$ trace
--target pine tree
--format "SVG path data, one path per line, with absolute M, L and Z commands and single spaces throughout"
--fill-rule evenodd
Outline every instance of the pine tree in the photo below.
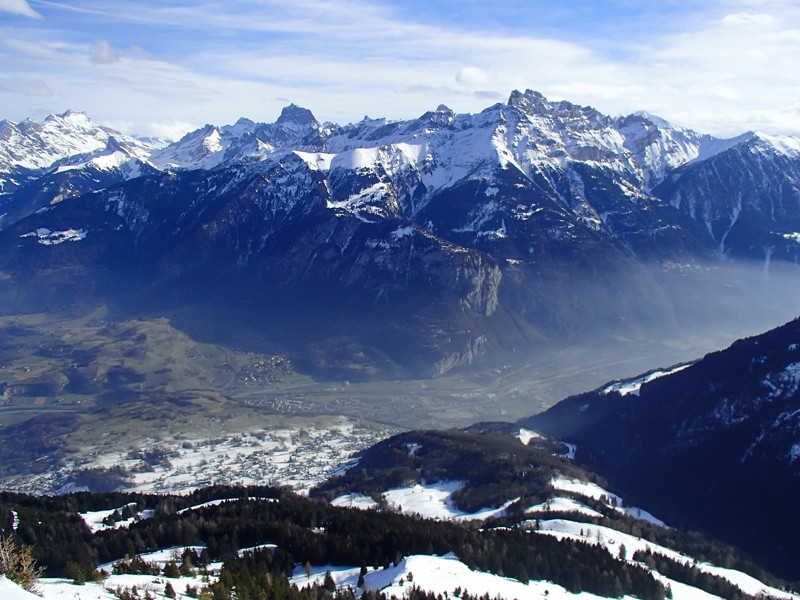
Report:
M 176 593 L 173 587 L 170 582 L 167 582 L 165 586 L 164 592 L 164 596 L 168 598 L 176 598 Z
M 331 592 L 335 591 L 336 585 L 333 579 L 330 571 L 328 570 L 325 574 L 323 585 L 325 589 Z

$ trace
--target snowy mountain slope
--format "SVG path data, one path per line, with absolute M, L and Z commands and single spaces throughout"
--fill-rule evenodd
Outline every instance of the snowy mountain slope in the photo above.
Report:
M 794 597 L 771 584 L 764 583 L 765 575 L 747 559 L 724 548 L 713 550 L 696 534 L 686 534 L 667 526 L 647 511 L 626 504 L 621 497 L 587 478 L 587 474 L 566 460 L 553 458 L 551 454 L 559 446 L 540 437 L 530 437 L 531 448 L 527 448 L 514 436 L 513 425 L 487 424 L 473 428 L 472 434 L 449 432 L 409 432 L 395 436 L 362 453 L 345 475 L 335 477 L 312 493 L 334 496 L 333 505 L 371 510 L 389 510 L 436 520 L 484 521 L 484 529 L 522 529 L 533 535 L 547 535 L 589 544 L 597 544 L 617 560 L 642 562 L 677 594 L 692 597 L 702 593 L 696 586 L 724 597 L 737 593 L 786 598 Z M 340 583 L 346 584 L 358 574 L 342 568 Z M 705 559 L 699 561 L 694 553 L 704 552 Z M 659 558 L 654 561 L 645 558 L 649 553 Z
M 133 138 L 94 123 L 84 112 L 68 111 L 59 115 L 51 115 L 40 123 L 28 120 L 19 123 L 3 120 L 0 124 L 0 193 L 8 193 L 17 188 L 25 180 L 14 178 L 12 174 L 16 172 L 25 172 L 34 178 L 34 173 L 50 167 L 57 161 L 78 155 L 83 155 L 104 150 L 113 138 L 125 146 L 130 155 L 140 160 L 146 159 L 152 151 L 166 144 L 159 140 Z
M 57 161 L 48 168 L 47 173 L 17 187 L 13 193 L 0 195 L 0 230 L 44 208 L 58 203 L 66 199 L 104 188 L 119 182 L 147 175 L 154 175 L 159 172 L 149 162 L 138 157 L 140 152 L 126 143 L 111 137 L 104 148 L 96 151 L 67 157 Z
M 654 191 L 654 195 L 663 199 L 705 227 L 707 239 L 719 252 L 733 255 L 758 257 L 767 262 L 771 259 L 796 260 L 798 253 L 797 231 L 800 231 L 800 143 L 794 138 L 775 138 L 757 133 L 742 137 L 740 142 L 704 160 L 690 163 L 671 172 Z
M 794 321 L 767 333 L 740 341 L 685 368 L 662 373 L 660 377 L 634 379 L 638 394 L 627 393 L 632 387 L 623 382 L 566 400 L 548 411 L 526 420 L 522 424 L 578 445 L 576 460 L 585 463 L 670 522 L 704 530 L 742 547 L 779 572 L 796 574 L 800 570 L 794 553 L 790 549 L 798 534 L 795 504 L 792 499 L 800 492 L 800 467 L 798 441 L 800 434 L 800 354 L 800 322 Z M 694 489 L 693 494 L 684 494 L 681 489 Z M 764 509 L 765 498 L 769 498 L 769 510 Z
M 332 190 L 331 206 L 366 219 L 397 217 L 411 219 L 446 237 L 472 233 L 471 242 L 501 254 L 508 241 L 538 236 L 530 230 L 544 230 L 549 237 L 574 235 L 573 229 L 592 231 L 645 256 L 672 251 L 698 251 L 698 245 L 724 250 L 723 234 L 712 231 L 716 217 L 710 209 L 695 210 L 696 201 L 677 200 L 663 187 L 655 199 L 650 193 L 678 167 L 706 163 L 717 155 L 758 141 L 766 148 L 758 160 L 797 159 L 798 140 L 748 134 L 726 141 L 674 127 L 654 116 L 641 113 L 614 120 L 589 107 L 547 100 L 539 92 L 513 92 L 506 104 L 496 104 L 475 115 L 457 115 L 444 105 L 413 120 L 398 122 L 375 119 L 345 126 L 321 125 L 308 110 L 290 104 L 272 125 L 243 119 L 225 127 L 208 125 L 161 149 L 146 141 L 117 137 L 133 157 L 148 161 L 159 169 L 207 169 L 239 161 L 266 160 L 294 151 L 326 157 L 315 165 L 325 176 L 325 184 Z M 6 171 L 47 167 L 58 158 L 100 151 L 108 142 L 110 131 L 92 124 L 84 114 L 69 112 L 38 123 L 4 124 L 4 142 L 0 147 L 6 156 Z M 437 208 L 438 197 L 448 189 L 471 195 L 469 211 L 451 221 L 440 222 L 436 215 L 453 207 Z M 98 168 L 123 159 L 107 151 L 95 159 L 75 159 L 60 169 L 91 164 Z M 22 158 L 25 144 L 38 147 L 32 158 Z M 135 176 L 139 169 L 134 164 L 121 178 Z M 523 240 L 515 246 L 522 255 L 530 245 Z M 792 227 L 778 226 L 779 234 L 793 233 Z M 758 173 L 759 165 L 747 165 L 746 172 Z M 788 190 L 797 189 L 796 180 L 790 178 Z M 784 216 L 773 211 L 772 222 Z M 712 195 L 708 189 L 700 191 L 704 198 Z M 702 239 L 706 228 L 713 239 Z M 477 194 L 469 182 L 479 182 Z M 514 193 L 515 188 L 527 189 L 527 193 Z M 701 230 L 689 225 L 697 221 Z
M 274 124 L 257 123 L 242 117 L 234 124 L 221 127 L 209 125 L 188 134 L 178 141 L 150 155 L 150 162 L 162 169 L 210 169 L 228 160 L 261 159 L 283 149 L 318 151 L 332 124 L 319 124 L 310 111 L 292 104 L 284 108 L 280 116 Z

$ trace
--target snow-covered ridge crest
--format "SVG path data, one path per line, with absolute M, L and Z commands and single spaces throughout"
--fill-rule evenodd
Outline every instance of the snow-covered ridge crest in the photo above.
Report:
M 314 154 L 345 155 L 336 159 L 341 168 L 381 170 L 394 173 L 403 167 L 417 172 L 428 190 L 442 189 L 469 176 L 475 176 L 487 165 L 515 168 L 531 177 L 543 167 L 562 169 L 571 162 L 601 163 L 630 179 L 638 180 L 647 191 L 660 182 L 668 171 L 692 161 L 702 160 L 754 136 L 785 154 L 800 155 L 800 139 L 749 133 L 726 141 L 673 126 L 661 118 L 642 112 L 614 119 L 590 107 L 579 106 L 566 101 L 550 101 L 537 91 L 512 92 L 507 103 L 494 105 L 477 114 L 457 114 L 443 105 L 412 120 L 367 119 L 351 125 L 320 124 L 309 110 L 292 104 L 284 108 L 275 123 L 258 123 L 242 117 L 234 125 L 206 125 L 171 144 L 134 138 L 95 124 L 85 113 L 70 111 L 50 116 L 41 123 L 27 120 L 19 124 L 8 121 L 0 122 L 0 171 L 9 172 L 14 168 L 42 169 L 68 157 L 102 152 L 113 138 L 134 157 L 162 169 L 209 169 L 231 160 L 263 159 L 277 152 L 298 151 Z M 326 160 L 318 166 L 335 166 Z M 90 158 L 79 163 L 88 166 Z
M 637 378 L 617 381 L 607 386 L 602 390 L 603 394 L 608 394 L 613 392 L 617 392 L 622 396 L 630 395 L 639 396 L 642 385 L 649 382 L 681 371 L 691 366 L 691 363 L 676 366 L 670 369 L 653 371 L 643 376 Z
M 40 123 L 30 120 L 26 120 L 20 123 L 5 121 L 0 122 L 0 172 L 9 172 L 15 168 L 21 168 L 33 170 L 47 168 L 59 160 L 78 155 L 84 155 L 104 150 L 108 145 L 112 138 L 125 145 L 133 156 L 143 159 L 155 150 L 166 145 L 162 140 L 141 139 L 126 135 L 93 122 L 84 112 L 68 111 L 58 115 L 50 115 Z

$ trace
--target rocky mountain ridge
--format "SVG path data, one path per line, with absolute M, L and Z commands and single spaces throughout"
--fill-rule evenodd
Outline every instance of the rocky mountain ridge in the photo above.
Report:
M 207 126 L 166 147 L 148 149 L 145 143 L 113 137 L 102 127 L 92 148 L 84 139 L 80 154 L 60 158 L 0 199 L 0 299 L 17 306 L 56 297 L 66 302 L 116 293 L 143 304 L 166 298 L 177 304 L 226 294 L 260 315 L 290 313 L 314 332 L 327 330 L 314 344 L 337 348 L 347 338 L 368 358 L 367 372 L 400 373 L 412 365 L 437 375 L 497 351 L 519 353 L 544 340 L 573 340 L 586 335 L 641 335 L 686 324 L 683 288 L 702 289 L 704 298 L 722 297 L 717 285 L 753 290 L 752 280 L 731 284 L 726 260 L 795 263 L 800 257 L 800 141 L 750 134 L 726 141 L 674 127 L 645 113 L 614 119 L 588 107 L 550 101 L 529 89 L 473 115 L 458 115 L 443 105 L 410 122 L 368 119 L 349 125 L 320 124 L 309 110 L 289 105 L 272 125 L 242 119 L 228 127 Z M 70 112 L 57 123 L 75 122 L 76 140 L 90 128 L 85 117 Z

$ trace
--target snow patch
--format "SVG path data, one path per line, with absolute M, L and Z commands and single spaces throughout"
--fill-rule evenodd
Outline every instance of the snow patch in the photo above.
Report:
M 395 230 L 390 233 L 390 236 L 393 241 L 397 241 L 405 237 L 413 236 L 413 227 L 410 225 L 406 225 Z
M 780 236 L 787 240 L 790 241 L 800 244 L 800 232 L 793 232 L 791 233 L 784 233 Z
M 746 593 L 758 597 L 765 596 L 788 600 L 798 597 L 778 589 L 770 587 L 751 576 L 735 570 L 723 568 L 699 561 L 694 562 L 692 558 L 660 545 L 604 526 L 559 519 L 538 521 L 538 529 L 534 529 L 536 522 L 526 522 L 526 525 L 539 534 L 551 535 L 559 539 L 570 539 L 598 545 L 615 557 L 619 557 L 620 547 L 624 545 L 628 558 L 640 550 L 658 554 L 681 563 L 690 563 L 701 571 L 715 575 L 725 579 Z M 670 582 L 674 594 L 676 587 Z M 700 592 L 692 587 L 691 592 Z
M 524 513 L 529 514 L 555 512 L 576 512 L 591 517 L 603 518 L 603 514 L 571 498 L 559 497 L 554 497 L 543 503 L 529 507 Z
M 67 241 L 74 242 L 84 240 L 88 232 L 84 229 L 70 229 L 63 231 L 57 231 L 53 232 L 45 228 L 40 228 L 35 231 L 21 235 L 20 238 L 37 237 L 40 244 L 45 245 L 56 245 Z
M 341 507 L 356 508 L 366 510 L 377 508 L 378 504 L 376 501 L 369 497 L 359 493 L 353 493 L 344 495 L 338 497 L 330 503 L 334 506 Z
M 411 487 L 397 488 L 386 491 L 383 496 L 387 502 L 395 507 L 401 512 L 411 514 L 416 514 L 425 518 L 463 521 L 474 520 L 480 520 L 502 516 L 507 508 L 520 499 L 518 498 L 511 500 L 496 508 L 485 508 L 473 513 L 465 513 L 454 506 L 451 495 L 466 484 L 461 481 L 444 481 L 431 484 L 417 484 Z
M 323 153 L 310 153 L 298 151 L 294 151 L 294 154 L 301 158 L 311 169 L 323 172 L 328 172 L 331 168 L 331 164 L 336 155 L 337 154 Z
M 606 490 L 595 483 L 557 476 L 552 479 L 550 484 L 554 489 L 568 492 L 608 503 L 613 503 L 620 506 L 622 505 L 622 499 L 621 497 Z
M 575 461 L 575 454 L 577 449 L 577 445 L 564 442 L 561 443 L 566 446 L 567 450 L 566 454 L 560 455 L 568 460 Z
M 244 497 L 240 498 L 234 498 L 218 499 L 191 506 L 177 511 L 177 514 L 180 515 L 190 511 L 198 510 L 207 507 L 220 505 L 224 503 L 240 501 L 241 500 L 255 500 L 267 502 L 277 502 L 277 500 L 273 498 L 259 497 Z
M 517 437 L 523 445 L 528 445 L 532 439 L 538 439 L 542 438 L 541 434 L 536 432 L 522 428 L 518 432 Z
M 602 394 L 608 394 L 612 392 L 618 392 L 621 396 L 631 395 L 638 396 L 642 385 L 656 379 L 676 373 L 688 368 L 692 364 L 684 364 L 669 370 L 658 370 L 644 376 L 631 380 L 624 380 L 613 383 L 602 390 Z
M 40 600 L 39 596 L 36 595 L 25 590 L 12 581 L 8 580 L 4 574 L 0 574 L 0 597 L 4 600 Z
M 666 527 L 665 523 L 647 511 L 634 506 L 625 506 L 622 498 L 594 483 L 588 482 L 557 476 L 551 480 L 550 484 L 554 489 L 593 499 L 604 503 L 615 511 L 625 514 L 633 518 L 639 519 L 661 527 Z
M 103 520 L 113 515 L 117 511 L 121 514 L 126 507 L 132 507 L 135 511 L 136 507 L 136 503 L 128 503 L 130 504 L 109 510 L 91 511 L 79 514 L 89 528 L 94 533 L 107 529 L 126 528 L 137 521 L 153 517 L 153 510 L 147 510 L 141 511 L 137 517 L 133 517 L 115 522 L 110 525 L 103 524 Z

